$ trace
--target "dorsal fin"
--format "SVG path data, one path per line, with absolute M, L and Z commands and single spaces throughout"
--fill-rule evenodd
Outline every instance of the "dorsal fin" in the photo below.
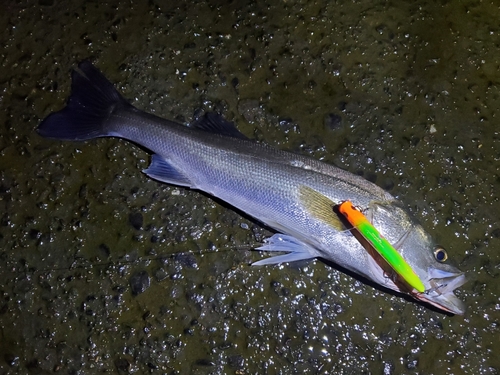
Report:
M 307 186 L 303 185 L 299 187 L 299 194 L 300 200 L 304 207 L 311 215 L 324 222 L 332 226 L 335 230 L 340 231 L 347 230 L 333 209 L 337 205 L 327 197 L 319 192 Z
M 191 127 L 206 131 L 212 133 L 245 140 L 250 140 L 236 128 L 233 122 L 230 122 L 224 119 L 220 114 L 213 112 L 207 112 L 205 115 L 191 124 L 190 125 Z

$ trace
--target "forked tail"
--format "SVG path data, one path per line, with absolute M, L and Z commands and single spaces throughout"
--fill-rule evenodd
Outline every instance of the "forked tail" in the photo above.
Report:
M 119 93 L 110 81 L 96 68 L 88 61 L 85 60 L 80 63 L 77 70 L 73 70 L 72 75 L 71 95 L 68 100 L 66 107 L 60 111 L 51 114 L 41 122 L 37 130 L 40 135 L 44 137 L 65 140 L 83 140 L 111 135 L 106 131 L 106 120 L 116 107 L 132 107 Z

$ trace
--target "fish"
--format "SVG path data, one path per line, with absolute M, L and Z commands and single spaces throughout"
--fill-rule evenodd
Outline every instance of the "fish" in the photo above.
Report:
M 251 140 L 238 130 L 234 123 L 226 120 L 218 113 L 210 112 L 186 125 L 182 124 L 141 111 L 125 100 L 110 81 L 89 60 L 84 60 L 72 71 L 71 93 L 64 108 L 50 114 L 39 124 L 37 131 L 42 137 L 70 141 L 84 141 L 101 137 L 118 137 L 143 147 L 152 153 L 150 164 L 143 172 L 149 177 L 164 183 L 201 191 L 218 198 L 275 231 L 258 249 L 271 255 L 252 264 L 258 266 L 317 259 L 329 261 L 357 275 L 376 286 L 407 295 L 424 304 L 429 304 L 444 312 L 460 315 L 465 314 L 465 305 L 453 292 L 467 281 L 465 274 L 449 262 L 446 250 L 434 242 L 432 238 L 395 197 L 362 177 L 310 157 L 278 149 L 264 143 Z M 358 236 L 338 208 L 346 200 L 363 211 L 374 227 L 397 251 L 422 282 L 424 291 L 417 290 L 407 283 L 373 248 L 369 242 Z

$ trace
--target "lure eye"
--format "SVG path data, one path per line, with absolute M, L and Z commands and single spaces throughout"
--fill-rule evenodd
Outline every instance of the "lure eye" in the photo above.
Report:
M 445 249 L 439 246 L 435 248 L 434 252 L 434 256 L 437 261 L 442 263 L 446 261 L 448 257 L 447 253 Z

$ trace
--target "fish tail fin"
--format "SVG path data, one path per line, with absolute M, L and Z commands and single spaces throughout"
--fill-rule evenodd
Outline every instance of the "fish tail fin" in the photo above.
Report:
M 60 111 L 50 115 L 42 121 L 37 130 L 40 135 L 44 137 L 65 140 L 83 140 L 110 135 L 106 127 L 106 121 L 112 111 L 118 107 L 132 107 L 119 93 L 110 81 L 105 78 L 103 74 L 88 61 L 84 60 L 78 66 L 78 70 L 74 70 L 72 73 L 71 95 L 68 100 L 66 107 Z

